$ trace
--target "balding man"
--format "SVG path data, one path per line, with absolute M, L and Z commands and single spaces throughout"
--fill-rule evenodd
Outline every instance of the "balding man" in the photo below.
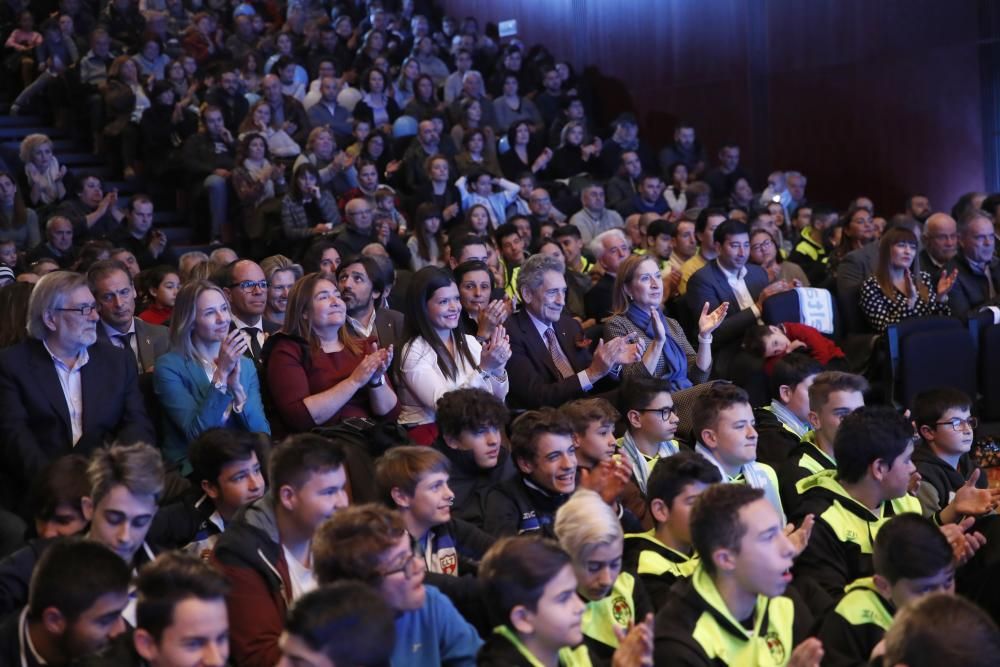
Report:
M 145 410 L 138 384 L 137 364 L 134 358 L 109 344 L 96 344 L 100 319 L 98 305 L 85 276 L 67 271 L 56 271 L 41 278 L 33 289 L 28 306 L 28 339 L 0 352 L 0 414 L 4 414 L 4 428 L 0 430 L 0 448 L 4 453 L 4 464 L 0 468 L 0 488 L 6 497 L 6 507 L 22 505 L 28 488 L 42 467 L 58 457 L 72 453 L 87 455 L 109 443 L 154 442 L 155 434 Z
M 263 318 L 268 296 L 268 282 L 262 268 L 255 261 L 243 259 L 235 261 L 219 270 L 214 277 L 216 283 L 222 287 L 230 303 L 231 318 L 230 330 L 238 329 L 243 332 L 248 344 L 245 354 L 259 366 L 261 362 L 261 350 L 268 334 L 276 333 L 279 328 L 277 324 Z
M 960 250 L 955 261 L 958 277 L 953 288 L 949 294 L 949 304 L 952 315 L 964 320 L 973 315 L 984 306 L 991 306 L 1000 304 L 1000 261 L 994 257 L 995 241 L 992 218 L 985 211 L 977 210 L 967 215 L 961 227 L 959 234 Z
M 55 215 L 47 221 L 45 227 L 45 241 L 28 252 L 27 259 L 29 264 L 45 258 L 55 261 L 61 269 L 69 268 L 75 260 L 76 252 L 74 242 L 73 223 L 65 216 Z
M 949 215 L 944 213 L 936 213 L 927 218 L 922 235 L 923 247 L 919 256 L 919 262 L 921 269 L 931 274 L 932 279 L 931 284 L 936 285 L 943 270 L 951 271 L 954 267 L 959 245 L 959 240 L 956 220 Z
M 308 117 L 312 127 L 328 126 L 338 140 L 343 140 L 352 134 L 352 126 L 350 120 L 350 112 L 344 107 L 337 105 L 337 97 L 342 89 L 342 81 L 329 75 L 320 80 L 320 100 L 308 110 Z
M 302 104 L 294 98 L 283 93 L 281 80 L 273 74 L 269 74 L 262 79 L 261 86 L 262 97 L 267 101 L 272 113 L 272 126 L 282 126 L 295 142 L 302 146 L 306 145 L 310 128 L 308 116 Z
M 584 243 L 588 243 L 601 233 L 612 229 L 624 227 L 624 222 L 620 214 L 607 208 L 604 187 L 599 183 L 592 183 L 584 188 L 581 193 L 582 209 L 573 215 L 569 220 L 569 224 L 576 226 L 580 231 Z

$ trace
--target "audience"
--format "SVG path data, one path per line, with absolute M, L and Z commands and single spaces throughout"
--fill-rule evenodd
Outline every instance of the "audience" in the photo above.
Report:
M 932 664 L 996 662 L 997 630 L 963 605 L 970 601 L 997 619 L 998 492 L 992 490 L 990 343 L 1000 300 L 995 246 L 1000 194 L 972 191 L 938 209 L 914 184 L 895 205 L 865 196 L 814 204 L 795 165 L 765 165 L 725 128 L 678 120 L 665 144 L 654 145 L 648 118 L 608 100 L 546 47 L 485 34 L 477 17 L 449 17 L 434 3 L 232 3 L 161 0 L 22 2 L 1 11 L 13 114 L 34 119 L 10 124 L 0 187 L 0 404 L 7 420 L 0 441 L 0 663 L 35 665 L 529 665 L 775 664 Z M 889 326 L 927 316 L 954 319 L 978 337 L 980 371 L 961 392 L 939 381 L 944 356 L 890 365 Z M 850 187 L 849 175 L 812 187 L 827 196 Z

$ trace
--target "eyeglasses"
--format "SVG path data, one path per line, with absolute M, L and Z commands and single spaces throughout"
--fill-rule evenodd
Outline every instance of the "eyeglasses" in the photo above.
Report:
M 407 579 L 411 578 L 420 570 L 411 567 L 415 564 L 419 566 L 421 563 L 417 555 L 411 552 L 400 567 L 381 573 L 383 578 L 399 573 L 403 573 Z
M 655 412 L 660 414 L 661 420 L 668 421 L 671 415 L 676 414 L 675 406 L 666 406 L 668 407 L 658 408 L 637 409 L 636 412 Z
M 255 287 L 265 291 L 269 286 L 269 282 L 267 279 L 258 281 L 247 280 L 236 283 L 230 284 L 229 287 L 232 288 L 238 287 L 245 292 L 252 292 Z
M 359 210 L 348 212 L 348 215 L 353 217 L 356 216 L 364 216 L 373 214 L 371 209 L 362 209 L 364 210 Z
M 759 252 L 763 250 L 767 249 L 773 246 L 773 242 L 769 240 L 766 240 L 760 243 L 751 245 L 750 250 L 754 252 Z
M 978 427 L 978 420 L 974 417 L 969 417 L 968 419 L 954 418 L 948 421 L 936 422 L 935 424 L 940 426 L 947 425 L 951 426 L 952 430 L 957 431 L 963 430 L 963 426 L 967 425 L 971 431 Z
M 93 312 L 97 311 L 97 303 L 92 303 L 90 304 L 86 304 L 73 308 L 55 308 L 54 310 L 62 312 L 78 312 L 82 317 L 87 317 Z

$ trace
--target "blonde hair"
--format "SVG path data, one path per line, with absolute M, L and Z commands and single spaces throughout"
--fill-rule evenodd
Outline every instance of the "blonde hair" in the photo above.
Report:
M 19 148 L 19 157 L 22 163 L 27 164 L 31 162 L 33 153 L 41 146 L 47 144 L 52 145 L 51 139 L 45 134 L 36 133 L 30 134 L 23 139 Z
M 560 545 L 578 563 L 585 561 L 593 550 L 601 546 L 623 543 L 624 535 L 619 519 L 609 505 L 594 491 L 582 489 L 575 492 L 559 509 L 556 514 L 554 529 Z
M 192 334 L 197 316 L 197 302 L 202 293 L 210 291 L 218 292 L 228 305 L 228 299 L 222 289 L 213 283 L 206 280 L 196 280 L 184 285 L 178 292 L 171 318 L 170 333 L 171 349 L 187 359 L 194 358 L 195 353 L 192 341 Z
M 294 276 L 296 281 L 302 278 L 303 274 L 303 269 L 301 265 L 295 263 L 290 259 L 283 255 L 279 254 L 267 257 L 261 260 L 260 266 L 269 282 L 271 281 L 275 273 L 283 271 L 290 271 Z
M 109 448 L 98 449 L 92 454 L 87 470 L 91 501 L 96 506 L 115 486 L 123 485 L 135 496 L 148 495 L 152 496 L 158 501 L 164 486 L 164 468 L 161 453 L 151 445 L 143 443 L 137 443 L 132 445 L 114 445 Z
M 612 313 L 616 315 L 624 315 L 628 309 L 629 298 L 625 290 L 635 276 L 641 263 L 645 261 L 651 261 L 656 265 L 656 260 L 648 254 L 640 255 L 633 254 L 626 258 L 619 267 L 615 281 L 612 296 Z

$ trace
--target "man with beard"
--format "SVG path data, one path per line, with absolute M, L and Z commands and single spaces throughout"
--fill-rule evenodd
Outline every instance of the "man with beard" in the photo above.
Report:
M 71 539 L 53 545 L 39 562 L 31 581 L 28 603 L 20 614 L 11 615 L 0 628 L 0 664 L 28 667 L 67 665 L 100 651 L 116 636 L 125 631 L 122 615 L 128 601 L 129 569 L 123 561 L 101 544 L 89 540 Z
M 267 304 L 268 282 L 263 271 L 259 265 L 251 260 L 237 260 L 222 268 L 215 277 L 215 283 L 222 287 L 229 301 L 232 317 L 230 330 L 238 329 L 244 332 L 248 344 L 246 355 L 259 366 L 261 362 L 261 352 L 266 336 L 277 331 L 280 327 L 262 318 Z
M 101 320 L 98 330 L 98 338 L 128 352 L 136 362 L 139 374 L 152 372 L 155 360 L 169 350 L 169 335 L 166 327 L 149 323 L 134 317 L 136 295 L 131 276 L 124 265 L 113 260 L 107 260 L 94 263 L 87 275 L 91 291 L 95 295 Z
M 403 314 L 382 305 L 386 287 L 377 263 L 372 257 L 361 255 L 349 257 L 342 263 L 337 272 L 338 285 L 347 309 L 347 324 L 355 335 L 366 339 L 375 336 L 381 349 L 397 344 L 403 333 L 404 319 Z
M 931 215 L 932 209 L 928 197 L 922 194 L 913 194 L 906 201 L 906 214 L 916 220 L 923 225 Z
M 0 480 L 0 487 L 7 493 L 8 506 L 23 505 L 28 485 L 45 464 L 64 454 L 75 453 L 86 455 L 110 442 L 155 442 L 155 435 L 142 403 L 134 360 L 107 345 L 95 345 L 100 311 L 83 275 L 57 270 L 41 278 L 32 292 L 28 307 L 28 339 L 4 350 L 0 357 L 0 412 L 5 415 L 5 428 L 0 431 L 0 447 L 5 455 Z

